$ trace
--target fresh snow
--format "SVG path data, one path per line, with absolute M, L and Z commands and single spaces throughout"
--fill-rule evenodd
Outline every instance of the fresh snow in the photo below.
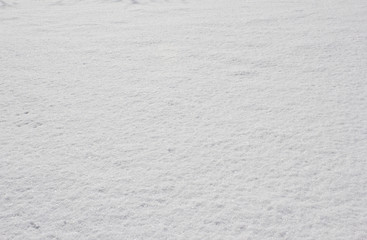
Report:
M 367 240 L 367 0 L 359 0 L 84 0 L 0 0 L 0 240 L 56 239 L 71 240 L 187 239 L 302 240 Z

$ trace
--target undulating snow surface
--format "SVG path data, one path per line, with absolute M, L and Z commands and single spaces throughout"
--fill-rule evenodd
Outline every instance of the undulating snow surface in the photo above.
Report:
M 257 240 L 278 239 L 367 240 L 367 0 L 249 0 L 130 0 L 1 0 L 0 8 L 0 239 L 126 240 L 133 239 L 234 239 Z

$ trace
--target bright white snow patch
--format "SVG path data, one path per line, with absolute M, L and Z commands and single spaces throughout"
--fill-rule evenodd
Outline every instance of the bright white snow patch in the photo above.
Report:
M 60 0 L 1 0 L 0 8 L 0 239 L 117 239 L 290 239 L 366 240 L 367 235 L 367 0 L 314 1 L 172 0 L 168 1 Z

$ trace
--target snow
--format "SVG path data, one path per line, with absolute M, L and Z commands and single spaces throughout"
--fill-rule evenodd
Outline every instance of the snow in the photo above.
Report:
M 89 0 L 2 0 L 0 7 L 0 239 L 110 239 L 246 239 L 250 240 L 283 239 L 367 240 L 367 2 L 363 0 L 308 1 L 304 0 L 231 0 L 150 0 Z

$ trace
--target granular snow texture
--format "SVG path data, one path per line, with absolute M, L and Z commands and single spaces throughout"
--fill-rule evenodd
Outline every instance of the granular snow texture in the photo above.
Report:
M 363 0 L 248 0 L 130 0 L 48 0 L 0 0 L 0 240 L 58 239 L 63 240 L 196 239 L 200 240 L 227 239 L 264 240 L 271 239 L 306 240 L 367 240 L 367 1 Z

